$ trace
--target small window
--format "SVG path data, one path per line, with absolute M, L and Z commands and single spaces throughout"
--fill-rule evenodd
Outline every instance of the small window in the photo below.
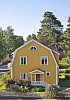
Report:
M 27 73 L 20 73 L 20 78 L 25 80 L 26 78 L 27 80 Z
M 50 72 L 46 72 L 46 76 L 50 76 Z
M 25 56 L 21 56 L 20 59 L 20 65 L 27 65 L 27 57 Z
M 46 56 L 42 56 L 41 59 L 41 63 L 40 61 L 41 65 L 48 65 L 48 57 Z
M 37 47 L 36 46 L 32 46 L 28 49 L 31 50 L 37 50 Z

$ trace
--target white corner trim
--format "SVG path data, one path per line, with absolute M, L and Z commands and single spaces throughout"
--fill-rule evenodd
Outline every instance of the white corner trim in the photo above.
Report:
M 56 84 L 58 87 L 58 67 L 56 67 Z
M 56 65 L 56 85 L 58 85 L 58 73 L 57 68 L 59 68 L 59 67 L 55 58 L 52 52 L 51 50 L 51 52 L 52 56 Z
M 12 77 L 12 66 L 15 58 L 16 52 L 16 50 L 13 54 L 13 58 L 11 62 L 11 79 Z

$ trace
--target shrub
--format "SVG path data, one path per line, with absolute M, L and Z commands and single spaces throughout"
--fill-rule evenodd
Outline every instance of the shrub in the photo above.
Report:
M 68 70 L 69 69 L 65 70 L 65 73 L 70 73 L 70 69 Z
M 65 75 L 65 79 L 70 79 L 70 75 Z
M 8 80 L 6 86 L 7 89 L 10 90 L 18 92 L 20 91 L 25 92 L 29 91 L 31 86 L 30 81 L 31 80 L 24 80 L 26 81 L 22 80 L 17 80 L 19 79 L 15 80 L 17 79 L 14 80 L 10 79 L 12 80 Z
M 69 68 L 69 65 L 65 64 L 59 64 L 59 69 L 64 69 Z
M 44 92 L 45 90 L 45 88 L 41 87 L 35 87 L 30 90 L 33 92 Z

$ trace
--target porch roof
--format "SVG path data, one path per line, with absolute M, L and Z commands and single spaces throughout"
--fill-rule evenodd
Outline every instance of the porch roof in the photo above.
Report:
M 40 69 L 35 69 L 31 71 L 30 70 L 30 74 L 37 72 L 42 73 L 40 74 L 44 74 L 44 72 L 46 72 Z

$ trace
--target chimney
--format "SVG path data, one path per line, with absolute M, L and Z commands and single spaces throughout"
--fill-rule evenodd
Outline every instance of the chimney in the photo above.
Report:
M 46 36 L 44 34 L 41 39 L 41 43 L 45 45 L 46 45 Z

